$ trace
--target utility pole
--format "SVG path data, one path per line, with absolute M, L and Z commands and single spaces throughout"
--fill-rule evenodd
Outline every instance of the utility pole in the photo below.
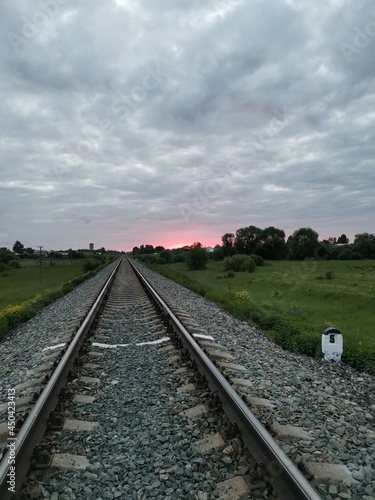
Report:
M 40 259 L 40 282 L 42 279 L 42 249 L 45 247 L 43 246 L 39 246 L 38 244 Z

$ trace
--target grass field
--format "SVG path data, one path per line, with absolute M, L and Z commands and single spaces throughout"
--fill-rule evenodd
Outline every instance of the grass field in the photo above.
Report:
M 343 361 L 359 369 L 375 374 L 375 261 L 327 261 L 279 261 L 267 262 L 265 266 L 258 267 L 254 273 L 240 272 L 230 279 L 223 270 L 220 262 L 209 261 L 207 269 L 203 271 L 188 271 L 184 263 L 180 263 L 157 266 L 157 271 L 194 290 L 226 309 L 236 316 L 258 327 L 267 335 L 281 345 L 293 351 L 301 352 L 317 357 L 322 357 L 320 347 L 322 330 L 329 326 L 334 326 L 342 332 L 344 340 L 344 350 Z
M 39 261 L 31 260 L 33 261 L 21 261 L 21 269 L 12 269 L 6 272 L 6 276 L 0 276 L 0 310 L 9 305 L 16 305 L 37 295 L 51 291 L 80 275 L 84 274 L 82 270 L 83 260 L 78 260 L 71 263 L 67 261 L 56 261 L 51 268 L 49 262 L 44 262 L 42 266 L 42 271 L 40 276 L 40 270 Z
M 37 261 L 20 261 L 21 268 L 8 270 L 0 273 L 0 338 L 7 334 L 11 329 L 33 317 L 40 309 L 73 290 L 79 284 L 94 274 L 108 263 L 104 259 L 100 262 L 96 262 L 92 259 L 93 266 L 99 266 L 89 272 L 83 270 L 84 263 L 90 263 L 87 259 L 72 261 L 54 260 L 52 267 L 49 261 L 43 262 L 41 267 Z

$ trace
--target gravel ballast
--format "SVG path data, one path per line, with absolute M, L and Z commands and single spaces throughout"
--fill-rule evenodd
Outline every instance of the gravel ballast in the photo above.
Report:
M 95 397 L 91 404 L 77 404 L 73 401 L 64 402 L 64 416 L 73 422 L 81 421 L 93 424 L 93 429 L 86 432 L 72 432 L 66 428 L 55 434 L 47 434 L 41 445 L 56 454 L 83 456 L 90 462 L 86 470 L 63 470 L 52 468 L 45 472 L 32 473 L 19 499 L 29 498 L 33 495 L 61 500 L 82 499 L 100 500 L 119 498 L 123 499 L 204 500 L 219 498 L 217 485 L 229 478 L 251 476 L 253 488 L 247 499 L 262 498 L 271 489 L 257 474 L 257 467 L 205 385 L 198 385 L 195 370 L 179 371 L 183 363 L 170 361 L 178 352 L 168 338 L 166 329 L 150 305 L 145 309 L 148 299 L 139 289 L 138 281 L 121 270 L 113 286 L 115 294 L 111 295 L 96 325 L 94 334 L 86 342 L 87 352 L 69 385 L 74 394 Z M 203 456 L 194 444 L 199 440 L 219 433 L 225 438 L 224 445 Z M 184 416 L 181 412 L 204 403 L 208 406 L 208 412 L 195 418 Z M 179 392 L 180 388 L 193 383 L 198 386 L 195 391 Z M 94 377 L 98 380 L 92 383 L 81 377 Z

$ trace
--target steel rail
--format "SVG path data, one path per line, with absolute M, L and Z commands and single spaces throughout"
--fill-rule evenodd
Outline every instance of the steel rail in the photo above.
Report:
M 242 437 L 250 452 L 259 465 L 264 466 L 270 482 L 281 499 L 286 500 L 321 500 L 321 498 L 313 487 L 309 483 L 290 459 L 277 444 L 269 433 L 249 409 L 237 393 L 200 347 L 169 307 L 148 282 L 132 261 L 128 259 L 141 282 L 160 309 L 165 312 L 171 325 L 180 338 L 192 357 L 196 362 L 199 370 L 205 377 L 212 391 L 218 394 L 225 412 L 233 423 L 237 425 L 241 433 Z
M 15 460 L 16 492 L 18 492 L 27 474 L 30 464 L 30 459 L 34 449 L 44 435 L 50 413 L 57 405 L 61 388 L 65 385 L 68 374 L 71 368 L 88 331 L 95 318 L 100 307 L 113 281 L 121 263 L 121 258 L 102 288 L 98 296 L 85 319 L 72 340 L 67 349 L 36 402 L 33 408 L 20 429 L 16 438 L 15 443 L 14 456 L 10 454 L 10 449 L 8 449 L 0 464 L 0 496 L 1 500 L 7 500 L 14 494 L 9 489 L 9 476 L 12 459 Z

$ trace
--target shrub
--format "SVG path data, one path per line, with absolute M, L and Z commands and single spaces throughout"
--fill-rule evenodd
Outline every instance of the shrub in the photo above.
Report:
M 232 257 L 226 257 L 223 261 L 223 268 L 226 272 L 227 271 L 231 270 L 237 272 L 246 271 L 246 262 L 248 258 L 248 256 L 240 254 L 237 254 Z
M 228 278 L 234 278 L 235 276 L 235 272 L 233 270 L 229 270 L 226 275 Z
M 256 264 L 252 256 L 249 256 L 246 261 L 246 269 L 249 273 L 253 273 L 256 269 Z
M 7 264 L 12 260 L 14 259 L 14 253 L 9 250 L 3 247 L 1 247 L 0 250 L 0 263 Z
M 337 255 L 337 259 L 340 260 L 361 260 L 363 259 L 363 255 L 351 247 L 344 247 Z
M 251 257 L 257 266 L 264 266 L 265 264 L 265 260 L 260 256 L 256 254 L 252 254 Z
M 14 259 L 15 260 L 12 260 L 8 263 L 9 267 L 15 269 L 19 269 L 21 267 L 19 261 Z
M 94 258 L 97 263 L 98 263 L 98 264 L 97 268 L 98 267 L 101 265 L 105 264 L 106 260 L 107 259 L 103 256 L 95 256 Z
M 32 299 L 25 301 L 18 305 L 10 305 L 6 307 L 0 311 L 0 320 L 4 321 L 5 318 L 8 326 L 12 328 L 16 326 L 22 322 L 27 320 L 34 316 L 38 310 L 43 306 L 43 297 L 39 294 Z
M 143 254 L 145 255 L 139 255 L 137 256 L 138 260 L 139 260 L 145 263 L 154 264 L 156 263 L 157 259 L 155 255 L 147 254 Z
M 169 250 L 163 250 L 160 252 L 159 259 L 159 260 L 162 259 L 166 262 L 163 263 L 170 263 L 172 260 L 172 252 Z
M 96 260 L 97 261 L 89 260 L 83 264 L 82 270 L 86 273 L 92 271 L 96 269 L 101 265 L 100 261 Z
M 246 271 L 250 272 L 254 272 L 256 268 L 256 264 L 254 260 L 253 256 L 248 256 L 241 254 L 237 254 L 231 257 L 226 257 L 223 262 L 223 267 L 224 271 L 229 271 L 242 272 Z
M 199 270 L 206 269 L 206 263 L 208 259 L 207 252 L 202 248 L 199 242 L 195 247 L 188 251 L 186 258 L 186 263 L 189 270 Z
M 213 260 L 218 261 L 222 260 L 224 257 L 224 251 L 222 247 L 215 247 L 214 252 L 213 250 L 212 256 Z
M 159 257 L 156 262 L 156 263 L 160 265 L 164 265 L 167 264 L 167 260 L 165 258 L 161 257 Z
M 8 266 L 5 264 L 0 262 L 0 273 L 5 272 L 7 269 L 8 271 Z
M 330 280 L 334 279 L 335 275 L 334 271 L 327 271 L 325 274 L 325 279 Z
M 177 254 L 173 254 L 172 259 L 172 263 L 181 263 L 185 262 L 185 253 L 175 253 Z

